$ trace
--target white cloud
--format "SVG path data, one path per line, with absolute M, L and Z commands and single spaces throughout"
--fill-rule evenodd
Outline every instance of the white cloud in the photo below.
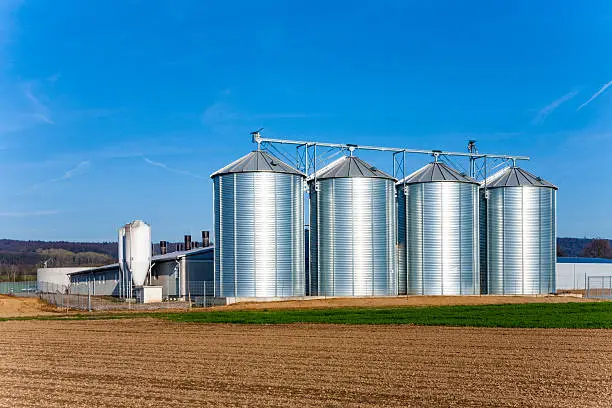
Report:
M 535 124 L 543 122 L 546 118 L 549 115 L 562 104 L 570 100 L 578 94 L 578 92 L 574 91 L 566 94 L 552 102 L 548 105 L 539 111 L 536 116 L 531 123 Z
M 32 117 L 48 124 L 54 124 L 54 121 L 50 119 L 51 110 L 46 104 L 41 101 L 41 97 L 34 94 L 34 82 L 29 82 L 24 84 L 24 94 L 27 99 L 31 103 L 34 113 L 29 114 L 27 115 Z
M 578 111 L 585 107 L 594 100 L 607 90 L 606 89 L 612 85 L 612 81 L 609 81 L 609 82 L 603 85 L 594 95 L 581 105 L 579 107 L 577 110 Z
M 21 212 L 0 212 L 0 217 L 22 217 L 43 216 L 59 214 L 59 210 L 37 210 L 39 211 Z
M 151 160 L 145 156 L 143 156 L 144 161 L 149 164 L 153 166 L 161 168 L 168 171 L 189 176 L 200 179 L 205 179 L 205 178 L 199 175 L 192 173 L 188 171 L 174 168 L 170 167 L 163 163 Z
M 90 166 L 90 162 L 88 161 L 82 161 L 75 167 L 71 169 L 66 171 L 61 177 L 49 180 L 51 181 L 49 182 L 56 182 L 66 180 L 68 180 L 77 175 L 83 174 L 84 173 L 88 170 Z
M 46 185 L 69 180 L 74 177 L 83 174 L 87 172 L 91 165 L 89 161 L 81 161 L 78 165 L 64 172 L 62 176 L 50 179 L 43 182 L 35 184 L 23 191 L 17 194 L 20 195 L 35 190 Z

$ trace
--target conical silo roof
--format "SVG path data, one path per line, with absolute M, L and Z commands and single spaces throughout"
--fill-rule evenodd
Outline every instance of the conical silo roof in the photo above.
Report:
M 498 172 L 486 179 L 486 184 L 487 188 L 512 187 L 519 187 L 523 186 L 536 187 L 546 187 L 556 189 L 558 188 L 551 183 L 541 178 L 518 167 L 509 167 Z
M 402 180 L 398 182 L 398 185 L 435 182 L 458 182 L 478 184 L 478 182 L 465 174 L 458 171 L 441 162 L 432 162 L 411 174 Z
M 322 179 L 337 178 L 379 178 L 395 180 L 393 177 L 359 158 L 354 156 L 345 156 L 333 162 L 329 165 L 323 168 L 316 173 L 316 178 L 320 180 Z
M 292 174 L 303 176 L 306 176 L 301 172 L 265 151 L 257 150 L 251 152 L 239 159 L 215 172 L 211 176 L 211 178 L 221 175 L 237 173 L 258 172 L 270 172 Z

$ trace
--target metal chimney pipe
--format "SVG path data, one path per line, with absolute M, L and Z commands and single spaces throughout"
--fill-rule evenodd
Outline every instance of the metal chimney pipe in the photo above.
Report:
M 185 235 L 184 238 L 185 247 L 185 251 L 191 250 L 191 235 Z
M 163 255 L 167 254 L 167 241 L 163 240 L 161 240 L 159 246 L 160 244 L 160 254 Z
M 203 247 L 207 247 L 210 246 L 209 235 L 209 231 L 205 230 L 203 230 L 202 232 L 201 230 L 202 236 L 202 245 Z

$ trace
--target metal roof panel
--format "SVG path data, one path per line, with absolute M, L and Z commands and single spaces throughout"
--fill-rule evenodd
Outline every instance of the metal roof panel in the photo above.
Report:
M 350 178 L 354 177 L 367 178 L 381 178 L 395 180 L 393 177 L 355 156 L 347 156 L 337 160 L 331 164 L 318 171 L 316 175 L 316 179 L 341 178 Z
M 409 184 L 435 182 L 461 182 L 475 184 L 479 183 L 465 174 L 461 173 L 442 162 L 433 162 L 430 163 L 399 181 L 397 184 Z
M 558 187 L 551 183 L 541 178 L 518 167 L 510 167 L 503 169 L 493 175 L 486 180 L 487 189 L 505 187 L 520 187 L 524 186 L 535 187 L 544 187 L 558 189 Z
M 257 172 L 273 172 L 299 175 L 305 177 L 305 175 L 301 172 L 265 151 L 257 150 L 251 152 L 248 154 L 213 173 L 210 177 L 213 178 L 220 175 L 236 173 Z

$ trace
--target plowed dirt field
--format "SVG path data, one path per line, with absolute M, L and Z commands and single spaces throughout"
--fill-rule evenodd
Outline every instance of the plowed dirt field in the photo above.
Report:
M 282 407 L 334 406 L 341 407 L 387 406 L 404 407 L 416 406 L 571 407 L 609 407 L 612 399 L 612 330 L 514 329 L 452 328 L 401 326 L 266 325 L 203 325 L 174 323 L 155 319 L 96 321 L 0 321 L 0 406 L 79 407 L 275 406 Z
M 54 307 L 46 304 L 36 297 L 17 297 L 2 295 L 0 295 L 0 318 L 11 317 L 25 317 L 30 316 L 53 315 L 58 310 Z

